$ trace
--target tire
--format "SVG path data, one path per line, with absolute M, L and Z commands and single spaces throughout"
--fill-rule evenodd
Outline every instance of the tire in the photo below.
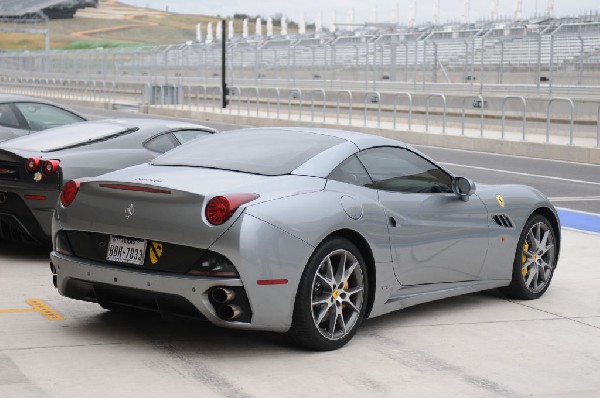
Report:
M 301 279 L 296 297 L 292 325 L 287 335 L 294 344 L 317 351 L 326 351 L 338 349 L 351 340 L 364 318 L 367 305 L 368 291 L 368 282 L 366 264 L 363 257 L 357 247 L 347 240 L 340 238 L 332 238 L 322 243 L 315 251 L 309 260 Z M 343 275 L 340 267 L 343 262 Z
M 539 215 L 534 215 L 527 221 L 519 239 L 513 265 L 513 271 L 511 285 L 500 290 L 506 295 L 511 298 L 527 300 L 537 299 L 543 295 L 549 286 L 555 270 L 558 256 L 556 236 L 553 227 L 546 217 Z

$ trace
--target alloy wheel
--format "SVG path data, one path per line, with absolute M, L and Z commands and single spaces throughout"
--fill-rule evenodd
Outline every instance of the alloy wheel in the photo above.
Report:
M 343 249 L 338 249 L 328 254 L 319 265 L 313 279 L 311 304 L 313 321 L 317 329 L 322 336 L 330 340 L 337 340 L 343 338 L 355 327 L 359 319 L 364 300 L 364 279 L 362 266 L 352 253 Z

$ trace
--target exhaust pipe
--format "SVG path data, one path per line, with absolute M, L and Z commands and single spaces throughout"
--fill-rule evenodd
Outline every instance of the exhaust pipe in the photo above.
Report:
M 242 313 L 242 311 L 240 307 L 236 305 L 225 305 L 219 309 L 219 314 L 222 319 L 227 320 L 234 320 L 238 318 Z
M 0 204 L 3 204 L 7 202 L 8 200 L 8 194 L 5 192 L 0 192 Z
M 229 302 L 233 300 L 235 297 L 235 292 L 232 290 L 221 287 L 216 287 L 218 288 L 213 289 L 211 293 L 211 295 L 214 301 L 220 304 L 224 304 Z

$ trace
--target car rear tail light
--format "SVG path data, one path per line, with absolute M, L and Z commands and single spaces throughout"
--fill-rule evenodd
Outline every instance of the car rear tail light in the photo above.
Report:
M 217 196 L 212 198 L 208 203 L 205 210 L 206 219 L 213 225 L 220 225 L 224 223 L 234 214 L 238 207 L 256 199 L 260 196 L 256 194 L 232 194 L 225 196 Z
M 60 198 L 61 202 L 64 207 L 67 207 L 71 205 L 75 199 L 79 189 L 80 185 L 79 181 L 73 180 L 69 180 L 63 187 Z
M 31 173 L 36 172 L 39 168 L 41 163 L 41 159 L 36 157 L 33 157 L 26 160 L 26 170 Z
M 60 163 L 58 160 L 46 160 L 43 164 L 43 173 L 48 176 L 55 174 L 58 171 Z

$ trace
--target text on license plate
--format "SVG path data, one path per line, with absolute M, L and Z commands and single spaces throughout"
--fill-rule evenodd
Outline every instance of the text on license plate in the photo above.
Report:
M 126 238 L 125 237 L 111 236 L 110 239 L 106 259 L 109 261 L 125 263 L 139 265 L 143 266 L 146 248 L 146 240 L 142 239 Z

